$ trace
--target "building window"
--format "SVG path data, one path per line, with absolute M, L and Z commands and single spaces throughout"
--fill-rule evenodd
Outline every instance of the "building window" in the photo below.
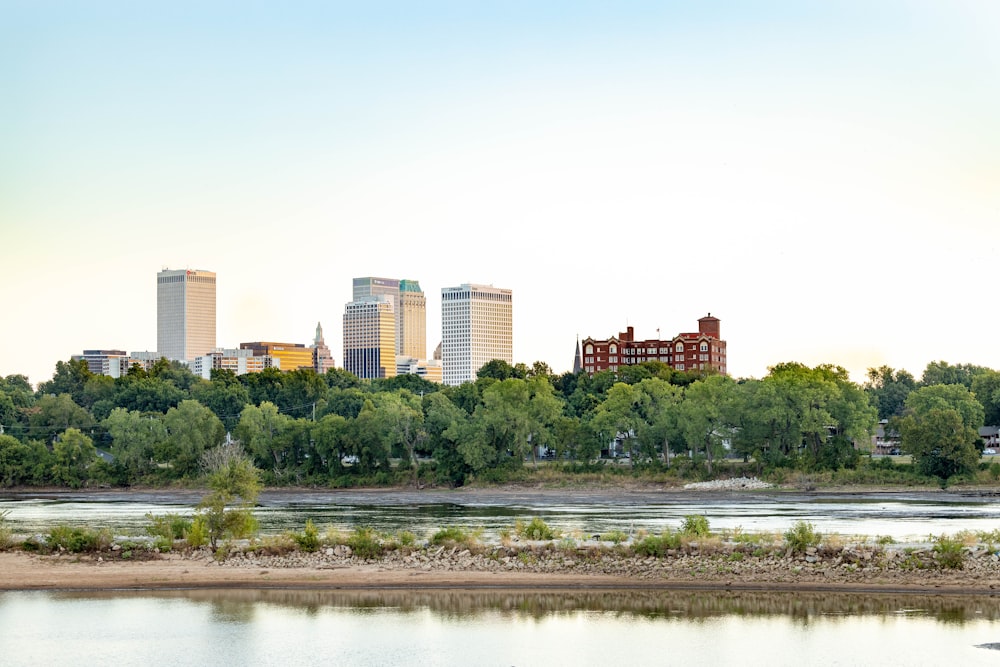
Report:
M 683 343 L 679 342 L 678 342 L 675 347 L 676 352 L 683 352 L 684 348 Z
M 589 355 L 593 354 L 593 345 L 589 344 L 587 344 L 585 348 L 585 353 Z
M 708 344 L 704 342 L 702 342 L 700 346 L 700 351 L 703 352 L 707 352 L 708 350 Z
M 609 347 L 609 353 L 612 354 L 617 354 L 617 345 L 613 344 L 612 343 Z

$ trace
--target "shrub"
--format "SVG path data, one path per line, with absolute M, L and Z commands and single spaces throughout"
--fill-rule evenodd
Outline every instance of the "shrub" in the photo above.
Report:
M 346 541 L 347 545 L 351 547 L 353 554 L 358 557 L 367 559 L 380 557 L 383 552 L 383 547 L 377 533 L 372 528 L 358 527 L 350 534 Z
M 678 549 L 681 545 L 680 536 L 676 533 L 665 533 L 658 537 L 650 535 L 643 538 L 633 543 L 632 550 L 636 555 L 649 557 L 650 556 L 661 558 L 667 555 L 667 551 L 671 549 Z
M 534 517 L 526 524 L 518 519 L 515 524 L 515 529 L 518 535 L 525 539 L 532 540 L 550 540 L 556 537 L 556 532 L 550 527 L 539 517 Z
M 304 531 L 300 534 L 295 534 L 293 538 L 296 544 L 304 551 L 309 552 L 313 552 L 317 551 L 320 545 L 318 530 L 312 520 L 310 519 L 306 521 Z
M 614 530 L 599 536 L 602 541 L 608 541 L 617 545 L 626 541 L 628 537 L 622 530 Z
M 431 538 L 430 543 L 433 545 L 453 545 L 467 541 L 470 536 L 461 528 L 452 526 L 439 529 Z
M 938 566 L 947 569 L 962 569 L 965 557 L 965 553 L 962 542 L 960 540 L 941 535 L 936 540 L 933 548 Z
M 183 539 L 185 534 L 189 529 L 191 525 L 191 520 L 185 517 L 176 514 L 154 515 L 148 513 L 146 516 L 150 523 L 146 528 L 146 534 L 154 537 L 159 536 L 173 540 L 178 539 Z
M 193 519 L 188 529 L 183 536 L 189 547 L 195 548 L 199 548 L 209 543 L 209 533 L 207 521 L 204 516 L 200 515 Z
M 153 543 L 153 547 L 162 553 L 166 553 L 172 550 L 174 542 L 172 538 L 161 536 L 155 536 Z
M 784 535 L 787 546 L 795 553 L 804 553 L 808 547 L 815 547 L 820 543 L 822 536 L 820 532 L 816 532 L 812 523 L 800 520 L 793 525 Z
M 0 550 L 5 550 L 13 546 L 13 534 L 11 528 L 8 526 L 6 521 L 9 511 L 0 511 Z
M 73 553 L 94 552 L 109 548 L 111 541 L 111 537 L 109 532 L 105 530 L 94 530 L 82 527 L 56 526 L 50 530 L 47 541 L 47 547 L 51 550 L 63 550 Z
M 298 547 L 294 536 L 286 534 L 265 537 L 253 546 L 253 551 L 258 554 L 272 556 L 282 556 L 291 553 Z
M 710 535 L 709 522 L 706 516 L 700 515 L 686 515 L 681 527 L 681 532 L 686 536 L 706 537 Z

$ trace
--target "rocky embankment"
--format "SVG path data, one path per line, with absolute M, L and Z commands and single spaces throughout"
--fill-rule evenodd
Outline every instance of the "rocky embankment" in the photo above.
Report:
M 714 490 L 726 491 L 753 490 L 773 488 L 772 484 L 760 480 L 755 477 L 738 477 L 740 478 L 721 479 L 704 482 L 687 483 L 682 487 L 686 490 L 705 490 L 709 491 Z
M 224 568 L 286 568 L 329 569 L 367 567 L 380 570 L 448 572 L 526 572 L 550 574 L 607 575 L 652 583 L 702 582 L 737 586 L 815 584 L 885 585 L 934 587 L 948 586 L 987 590 L 1000 588 L 1000 556 L 984 547 L 965 547 L 958 553 L 940 554 L 931 547 L 897 548 L 893 546 L 857 545 L 835 549 L 810 547 L 800 554 L 786 549 L 736 544 L 688 545 L 680 549 L 669 550 L 662 556 L 637 556 L 626 546 L 591 545 L 568 547 L 552 543 L 531 543 L 507 546 L 459 545 L 394 550 L 376 558 L 360 558 L 347 546 L 326 547 L 312 553 L 296 552 L 270 556 L 251 550 L 233 552 L 217 564 Z M 206 551 L 190 552 L 187 558 L 210 561 L 211 557 Z

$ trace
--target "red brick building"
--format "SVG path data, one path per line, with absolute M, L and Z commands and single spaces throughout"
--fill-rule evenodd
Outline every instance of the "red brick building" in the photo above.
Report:
M 709 314 L 705 317 L 698 319 L 698 333 L 681 333 L 668 340 L 651 339 L 639 341 L 635 340 L 633 327 L 629 327 L 615 337 L 605 340 L 586 338 L 582 341 L 582 369 L 590 375 L 606 370 L 616 371 L 619 366 L 640 364 L 649 361 L 660 361 L 679 371 L 705 370 L 712 368 L 723 374 L 727 374 L 726 342 L 720 338 L 720 320 Z

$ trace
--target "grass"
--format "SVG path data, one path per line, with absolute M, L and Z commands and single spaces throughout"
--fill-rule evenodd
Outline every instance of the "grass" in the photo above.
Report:
M 539 541 L 544 540 L 551 540 L 558 537 L 558 533 L 550 527 L 539 517 L 535 517 L 526 523 L 520 520 L 515 521 L 515 532 L 523 539 Z

